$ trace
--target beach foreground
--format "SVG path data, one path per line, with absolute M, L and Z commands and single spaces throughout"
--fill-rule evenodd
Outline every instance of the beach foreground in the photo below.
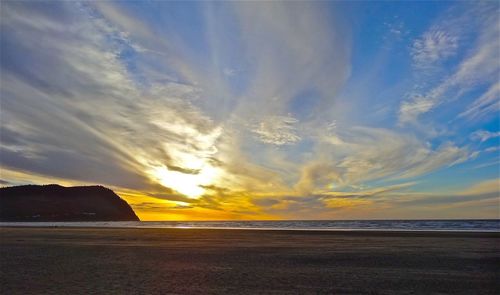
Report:
M 0 267 L 1 294 L 219 294 L 443 294 L 500 294 L 500 233 L 403 232 L 345 232 L 246 230 L 176 229 L 55 228 L 1 228 Z

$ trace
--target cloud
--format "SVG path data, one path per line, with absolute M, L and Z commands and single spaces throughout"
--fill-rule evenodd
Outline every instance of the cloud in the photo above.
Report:
M 300 178 L 294 188 L 301 194 L 309 194 L 313 193 L 316 189 L 327 189 L 335 183 L 341 183 L 340 172 L 333 163 L 325 162 L 312 162 L 302 168 L 302 169 Z
M 484 142 L 492 138 L 500 137 L 500 131 L 496 132 L 492 132 L 485 130 L 478 130 L 471 134 L 470 138 L 473 140 L 478 140 L 476 141 Z
M 393 36 L 398 40 L 400 40 L 409 33 L 403 21 L 399 20 L 398 21 L 399 17 L 395 16 L 393 21 L 391 22 L 384 22 L 384 25 L 388 31 L 389 34 Z M 384 37 L 385 40 L 388 37 Z
M 496 166 L 498 167 L 500 164 L 500 159 L 497 158 L 497 159 L 481 164 L 477 165 L 474 166 L 473 169 L 478 169 L 487 167 Z M 490 152 L 492 151 L 487 149 L 486 152 Z M 498 150 L 497 148 L 496 150 Z
M 289 116 L 272 116 L 267 118 L 255 125 L 251 131 L 255 134 L 260 141 L 271 144 L 278 145 L 292 144 L 297 142 L 301 139 L 296 133 L 296 128 L 293 126 L 299 121 L 294 118 Z
M 328 192 L 306 195 L 291 196 L 289 195 L 259 198 L 252 200 L 255 205 L 262 207 L 263 211 L 268 213 L 277 214 L 282 218 L 291 219 L 305 218 L 310 219 L 333 219 L 337 216 L 344 216 L 357 210 L 363 210 L 373 206 L 374 202 L 378 202 L 388 195 L 405 193 L 403 192 L 416 183 L 414 182 L 407 182 L 383 187 L 345 192 Z
M 224 68 L 223 70 L 223 74 L 228 77 L 232 77 L 236 75 L 237 71 L 237 70 L 229 68 Z
M 498 197 L 500 197 L 500 179 L 493 179 L 491 180 L 486 180 L 475 184 L 458 193 L 446 195 L 442 194 L 437 194 L 429 196 L 415 196 L 409 200 L 402 200 L 403 204 L 423 205 L 427 206 L 432 205 L 459 206 L 463 204 L 467 204 L 472 207 L 477 203 L 487 200 L 494 200 L 498 201 Z
M 326 145 L 316 153 L 325 157 L 319 162 L 328 163 L 332 173 L 334 170 L 337 180 L 337 184 L 344 185 L 358 184 L 362 182 L 386 177 L 395 178 L 410 178 L 423 175 L 432 171 L 468 160 L 470 156 L 466 148 L 460 148 L 451 143 L 444 143 L 436 148 L 431 148 L 429 144 L 421 141 L 414 136 L 381 128 L 359 127 L 354 127 L 341 133 L 325 136 L 321 139 Z M 303 175 L 307 175 L 307 167 L 303 171 Z M 328 175 L 323 172 L 321 175 Z
M 417 94 L 409 100 L 402 103 L 400 107 L 399 114 L 399 121 L 402 123 L 415 122 L 420 115 L 426 113 L 434 107 L 435 103 L 432 98 L 425 97 Z
M 453 17 L 453 26 L 445 22 L 439 25 L 442 29 L 431 28 L 419 39 L 415 40 L 411 53 L 416 66 L 422 68 L 436 65 L 455 54 L 456 50 L 462 50 L 462 57 L 453 71 L 443 79 L 434 78 L 422 84 L 427 85 L 434 85 L 429 88 L 423 86 L 423 91 L 419 90 L 410 92 L 407 99 L 400 104 L 399 115 L 399 123 L 403 125 L 409 123 L 417 123 L 418 118 L 445 103 L 455 101 L 469 91 L 479 86 L 490 85 L 489 90 L 480 97 L 473 105 L 473 110 L 464 112 L 462 116 L 476 112 L 485 107 L 490 111 L 495 109 L 491 98 L 497 90 L 495 84 L 499 82 L 494 77 L 498 76 L 500 68 L 498 64 L 500 48 L 498 37 L 499 29 L 497 25 L 496 9 L 480 5 L 474 9 L 463 9 Z M 467 32 L 473 27 L 477 37 L 468 42 L 473 42 L 472 50 L 465 50 L 458 47 L 457 37 L 452 36 L 459 28 Z
M 500 150 L 500 146 L 496 146 L 494 147 L 490 147 L 485 149 L 484 152 L 496 152 Z
M 431 67 L 437 63 L 441 63 L 448 58 L 456 54 L 458 47 L 458 38 L 445 31 L 440 30 L 437 28 L 432 28 L 413 42 L 411 50 L 411 55 L 415 66 L 419 68 L 427 68 Z
M 340 90 L 350 72 L 350 67 L 348 62 L 350 54 L 349 48 L 350 43 L 347 35 L 340 33 L 340 26 L 332 16 L 327 9 L 323 9 L 324 3 L 316 3 L 296 2 L 292 3 L 278 2 L 269 3 L 247 2 L 233 2 L 233 7 L 241 26 L 241 34 L 246 37 L 242 41 L 246 54 L 241 57 L 252 62 L 246 68 L 250 74 L 245 94 L 245 98 L 238 108 L 238 113 L 242 115 L 249 114 L 261 114 L 265 117 L 275 115 L 286 116 L 289 112 L 288 106 L 289 102 L 302 92 L 313 89 L 320 94 L 318 104 L 330 108 L 331 102 L 330 97 Z M 335 55 L 330 54 L 335 51 Z
M 464 117 L 471 120 L 476 119 L 486 118 L 490 115 L 498 114 L 500 110 L 500 82 L 491 85 L 488 90 L 467 107 L 468 108 L 457 116 L 460 118 Z
M 471 186 L 462 192 L 462 194 L 467 195 L 476 195 L 488 193 L 496 193 L 500 195 L 500 179 L 491 179 L 489 180 L 485 180 L 475 184 Z

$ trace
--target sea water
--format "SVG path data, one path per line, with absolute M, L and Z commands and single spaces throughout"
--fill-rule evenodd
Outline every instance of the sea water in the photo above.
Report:
M 59 227 L 103 227 L 126 228 L 202 228 L 225 229 L 249 229 L 272 230 L 348 230 L 401 231 L 457 231 L 480 232 L 500 232 L 500 219 L 493 220 L 299 220 L 277 221 L 135 221 L 123 222 L 119 221 L 109 222 L 6 222 L 0 222 L 0 226 Z

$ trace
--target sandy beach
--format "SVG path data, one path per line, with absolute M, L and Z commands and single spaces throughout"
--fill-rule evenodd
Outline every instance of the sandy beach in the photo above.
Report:
M 354 231 L 348 232 L 181 229 L 42 228 L 1 228 L 0 275 L 1 294 L 500 294 L 500 233 L 407 232 L 372 232 Z

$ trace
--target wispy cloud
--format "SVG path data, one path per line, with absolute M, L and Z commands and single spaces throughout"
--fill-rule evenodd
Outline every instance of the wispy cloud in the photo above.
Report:
M 423 34 L 423 36 L 415 40 L 412 45 L 411 54 L 415 66 L 419 68 L 427 69 L 445 61 L 447 59 L 456 54 L 458 47 L 458 37 L 452 35 L 446 31 L 442 31 L 437 28 L 433 28 Z
M 489 89 L 468 106 L 466 110 L 459 114 L 458 118 L 464 117 L 470 119 L 477 119 L 486 118 L 490 115 L 498 114 L 500 111 L 500 82 L 491 85 Z
M 487 152 L 496 152 L 500 150 L 500 146 L 493 146 L 495 147 L 490 147 L 485 149 L 484 151 Z
M 291 144 L 296 142 L 300 140 L 300 137 L 296 133 L 296 128 L 293 126 L 299 121 L 294 118 L 289 116 L 271 116 L 258 123 L 254 125 L 252 131 L 262 142 L 277 145 Z
M 403 102 L 400 107 L 399 114 L 399 119 L 400 123 L 416 122 L 416 121 L 420 115 L 428 112 L 435 106 L 436 102 L 434 97 L 429 97 L 423 96 L 419 94 L 415 94 L 408 100 Z
M 471 111 L 465 111 L 464 115 L 473 113 L 485 107 L 493 109 L 491 96 L 495 93 L 495 89 L 500 68 L 498 64 L 500 48 L 498 37 L 499 28 L 497 24 L 496 9 L 485 6 L 480 6 L 473 9 L 463 9 L 454 16 L 455 21 L 451 22 L 454 26 L 445 26 L 441 29 L 432 28 L 420 38 L 414 41 L 411 53 L 417 68 L 426 68 L 438 65 L 457 53 L 458 49 L 464 51 L 464 56 L 452 72 L 445 79 L 437 79 L 437 84 L 435 78 L 426 84 L 435 84 L 425 91 L 411 92 L 407 100 L 402 102 L 399 111 L 399 124 L 416 123 L 419 116 L 427 113 L 441 105 L 456 100 L 475 87 L 486 85 L 491 85 L 490 89 L 474 103 Z M 479 32 L 472 50 L 465 50 L 458 47 L 458 37 L 453 35 L 457 30 L 457 26 L 470 31 L 473 26 Z
M 498 132 L 492 132 L 485 130 L 478 130 L 471 134 L 471 136 L 470 136 L 472 140 L 477 140 L 481 142 L 487 141 L 488 140 L 492 138 L 500 137 L 500 131 Z
M 337 159 L 336 168 L 343 182 L 347 184 L 353 184 L 384 177 L 409 178 L 425 174 L 440 168 L 459 163 L 468 159 L 469 153 L 466 148 L 461 148 L 449 143 L 445 143 L 434 150 L 427 144 L 421 141 L 414 136 L 398 133 L 390 130 L 364 127 L 355 127 L 344 136 L 336 135 L 338 139 L 332 142 L 329 135 L 324 140 L 329 143 L 333 143 L 333 148 L 338 156 L 333 157 Z

